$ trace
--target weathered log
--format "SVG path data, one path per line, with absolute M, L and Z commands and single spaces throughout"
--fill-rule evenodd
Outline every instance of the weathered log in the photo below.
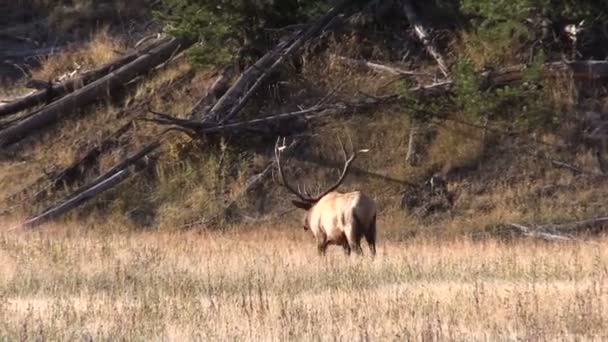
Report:
M 555 242 L 556 241 L 572 241 L 573 239 L 569 237 L 561 235 L 547 233 L 535 230 L 523 225 L 514 223 L 509 223 L 508 226 L 514 228 L 518 231 L 525 236 L 542 239 L 542 240 Z
M 126 179 L 131 173 L 129 169 L 131 166 L 139 162 L 146 156 L 160 147 L 160 140 L 156 140 L 144 147 L 130 157 L 117 164 L 104 174 L 98 177 L 89 184 L 79 188 L 64 200 L 57 204 L 53 205 L 42 211 L 39 215 L 26 219 L 26 221 L 16 228 L 30 228 L 66 213 L 84 203 L 97 195 L 114 187 Z
M 572 72 L 573 79 L 589 81 L 603 79 L 608 77 L 608 61 L 604 60 L 580 60 L 582 61 L 558 62 L 554 62 L 546 63 L 544 67 L 547 71 L 552 73 L 562 71 Z
M 175 118 L 165 114 L 155 113 L 156 118 L 143 120 L 154 122 L 163 125 L 174 125 L 187 130 L 192 130 L 191 135 L 200 134 L 205 134 L 230 131 L 246 128 L 266 123 L 290 119 L 296 117 L 310 115 L 314 114 L 319 115 L 330 112 L 333 114 L 343 112 L 348 106 L 341 104 L 329 105 L 314 106 L 307 109 L 291 112 L 278 114 L 256 119 L 233 123 L 220 125 L 192 120 L 187 120 Z
M 34 107 L 41 104 L 49 103 L 55 99 L 72 92 L 84 85 L 88 84 L 113 71 L 133 61 L 137 58 L 148 52 L 155 47 L 167 42 L 167 38 L 153 43 L 140 50 L 137 50 L 125 55 L 114 61 L 98 68 L 85 73 L 78 77 L 72 78 L 57 84 L 46 82 L 46 86 L 42 89 L 22 98 L 14 100 L 9 103 L 0 106 L 0 117 L 11 115 L 23 110 Z M 35 83 L 41 87 L 40 81 Z
M 407 150 L 405 160 L 408 165 L 413 166 L 417 166 L 420 160 L 420 152 L 421 147 L 420 144 L 422 132 L 422 124 L 413 116 L 415 115 L 410 115 L 410 124 L 408 142 Z
M 590 61 L 560 62 L 550 62 L 543 65 L 542 70 L 545 75 L 551 75 L 558 72 L 571 71 L 573 76 L 579 80 L 588 81 L 608 78 L 608 61 L 588 60 Z M 525 81 L 524 72 L 528 67 L 524 65 L 518 65 L 502 68 L 496 71 L 486 71 L 480 75 L 487 80 L 480 85 L 483 90 L 493 87 L 500 87 L 517 85 Z M 430 93 L 442 93 L 448 91 L 453 84 L 453 80 L 446 80 L 427 85 L 419 85 L 409 89 L 410 94 L 419 95 L 427 95 Z
M 40 129 L 52 124 L 67 116 L 71 112 L 78 108 L 89 104 L 106 96 L 114 90 L 130 80 L 158 65 L 162 63 L 173 55 L 177 51 L 182 50 L 190 46 L 191 42 L 186 41 L 172 37 L 169 41 L 154 48 L 147 53 L 96 81 L 89 84 L 43 108 L 34 115 L 13 126 L 7 128 L 0 133 L 0 147 L 5 147 L 16 142 Z
M 47 209 L 40 214 L 26 220 L 21 226 L 24 228 L 31 228 L 63 214 L 80 205 L 99 194 L 104 192 L 112 188 L 120 183 L 127 178 L 130 174 L 129 170 L 125 168 L 113 174 L 103 181 L 82 192 L 77 194 L 63 202 Z
M 56 190 L 64 185 L 72 185 L 76 180 L 81 178 L 83 174 L 97 162 L 99 156 L 116 145 L 119 138 L 133 127 L 133 121 L 129 121 L 111 134 L 98 145 L 89 150 L 83 157 L 79 159 L 57 174 L 52 178 L 50 186 L 48 190 Z M 40 191 L 33 196 L 32 201 L 39 201 L 46 191 Z
M 585 60 L 587 61 L 557 62 L 549 62 L 544 64 L 541 71 L 544 76 L 547 76 L 565 72 L 570 74 L 574 80 L 587 82 L 604 79 L 608 78 L 608 61 L 600 60 Z M 499 87 L 509 85 L 519 84 L 524 80 L 525 70 L 529 68 L 527 65 L 515 65 L 496 70 L 485 72 L 481 75 L 485 80 L 482 85 L 483 88 L 489 88 L 494 86 Z
M 297 36 L 298 32 L 281 42 L 259 59 L 242 73 L 236 81 L 212 107 L 204 119 L 207 121 L 219 121 L 224 113 L 228 111 L 238 100 L 250 85 L 253 82 L 262 74 L 263 70 L 267 69 L 277 54 L 292 42 Z
M 436 61 L 443 76 L 449 79 L 449 71 L 444 58 L 434 44 L 421 20 L 416 12 L 412 3 L 408 0 L 402 0 L 403 9 L 411 26 L 413 27 L 416 34 L 425 47 L 427 51 Z M 420 139 L 422 126 L 415 117 L 411 114 L 410 129 L 406 159 L 407 163 L 413 166 L 419 162 L 420 157 L 420 153 L 424 148 L 420 142 Z
M 381 72 L 388 73 L 393 75 L 408 76 L 425 76 L 430 77 L 430 74 L 416 71 L 406 70 L 400 68 L 387 65 L 383 64 L 376 63 L 363 60 L 359 60 L 337 55 L 331 55 L 331 58 L 341 62 L 350 66 L 362 67 L 370 69 Z
M 608 227 L 608 217 L 599 217 L 585 220 L 572 222 L 563 224 L 551 225 L 546 225 L 540 226 L 544 229 L 550 229 L 554 231 L 571 233 L 578 232 L 585 229 L 589 230 L 590 229 L 600 230 L 604 228 Z
M 590 219 L 562 224 L 557 224 L 537 225 L 534 229 L 520 224 L 510 223 L 507 225 L 516 229 L 524 235 L 549 241 L 570 241 L 577 240 L 571 235 L 573 234 L 592 229 L 599 231 L 608 227 L 608 217 L 599 217 Z M 565 234 L 569 234 L 569 236 L 563 235 Z
M 253 65 L 247 69 L 210 111 L 209 116 L 221 123 L 226 122 L 234 117 L 245 105 L 262 83 L 268 79 L 268 78 L 287 57 L 295 52 L 307 41 L 326 27 L 335 17 L 353 2 L 349 0 L 344 0 L 319 19 L 305 31 L 299 31 L 291 35 L 290 38 L 277 45 L 275 48 L 265 55 Z
M 201 120 L 206 116 L 212 108 L 223 95 L 228 88 L 228 84 L 229 80 L 233 77 L 234 68 L 225 67 L 207 91 L 205 96 L 201 98 L 193 108 L 190 114 L 190 119 Z
M 416 34 L 421 41 L 425 47 L 427 51 L 436 61 L 443 75 L 447 78 L 449 78 L 449 73 L 448 68 L 443 57 L 439 51 L 435 46 L 432 41 L 426 29 L 421 20 L 417 14 L 410 0 L 402 0 L 403 9 L 408 19 Z

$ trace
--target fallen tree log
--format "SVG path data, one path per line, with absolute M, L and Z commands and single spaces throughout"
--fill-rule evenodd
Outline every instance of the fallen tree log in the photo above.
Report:
M 560 62 L 550 62 L 543 65 L 542 70 L 545 76 L 549 76 L 559 72 L 572 72 L 572 76 L 580 80 L 588 81 L 608 78 L 608 61 L 588 60 L 590 61 Z M 481 85 L 481 90 L 486 90 L 493 87 L 497 87 L 512 86 L 522 84 L 525 80 L 525 70 L 529 68 L 527 65 L 517 65 L 499 69 L 495 71 L 485 71 L 480 76 L 486 80 Z M 429 95 L 430 93 L 441 94 L 449 90 L 453 84 L 453 80 L 446 80 L 427 85 L 420 85 L 410 88 L 409 93 L 416 95 Z
M 201 120 L 206 117 L 212 108 L 223 95 L 228 88 L 228 82 L 233 77 L 234 69 L 226 66 L 207 91 L 205 96 L 201 98 L 193 108 L 190 115 L 190 119 Z
M 572 222 L 563 224 L 552 225 L 548 225 L 540 226 L 544 229 L 549 229 L 560 232 L 569 233 L 578 232 L 585 229 L 590 230 L 600 230 L 605 229 L 608 225 L 608 217 L 599 217 L 585 220 Z
M 412 3 L 408 0 L 402 0 L 403 9 L 408 19 L 416 34 L 425 47 L 427 51 L 436 61 L 444 77 L 449 78 L 449 71 L 444 58 L 436 47 L 433 43 L 426 29 L 421 20 L 416 12 Z
M 5 104 L 0 105 L 0 117 L 11 115 L 23 110 L 34 107 L 41 104 L 49 103 L 55 99 L 72 92 L 84 85 L 88 84 L 113 71 L 129 63 L 163 43 L 167 43 L 167 39 L 163 39 L 148 45 L 143 49 L 134 51 L 121 57 L 113 62 L 104 65 L 96 69 L 85 73 L 78 77 L 71 78 L 61 83 L 55 84 L 47 83 L 44 88 L 22 98 L 17 99 Z
M 262 83 L 268 79 L 268 78 L 286 58 L 303 46 L 303 44 L 330 24 L 332 20 L 353 2 L 349 0 L 344 0 L 319 19 L 307 29 L 303 31 L 298 31 L 282 42 L 247 69 L 214 106 L 208 114 L 215 121 L 221 123 L 227 122 L 235 116 L 245 105 Z
M 372 70 L 386 73 L 394 75 L 407 76 L 423 76 L 430 77 L 431 75 L 427 73 L 415 71 L 407 70 L 383 64 L 376 63 L 363 60 L 354 59 L 338 55 L 331 55 L 330 57 L 342 63 L 346 64 L 350 66 L 367 68 Z
M 141 74 L 162 63 L 179 51 L 189 47 L 191 42 L 173 38 L 168 41 L 154 48 L 147 53 L 107 75 L 48 105 L 27 119 L 0 132 L 0 147 L 5 147 L 18 141 L 42 128 L 52 124 L 65 117 L 75 109 L 89 104 L 106 96 L 118 87 Z
M 71 210 L 79 206 L 97 195 L 110 189 L 121 183 L 131 174 L 130 167 L 140 161 L 149 154 L 160 147 L 160 140 L 156 140 L 144 147 L 130 157 L 117 164 L 104 174 L 98 177 L 89 184 L 79 188 L 64 200 L 47 208 L 37 215 L 27 219 L 20 225 L 14 228 L 31 228 L 66 213 Z
M 573 239 L 569 237 L 561 235 L 556 234 L 552 234 L 539 231 L 520 224 L 512 223 L 507 224 L 513 228 L 514 228 L 518 231 L 525 236 L 541 239 L 547 241 L 572 241 Z
M 292 112 L 277 114 L 261 118 L 239 122 L 228 124 L 214 124 L 192 120 L 187 120 L 175 118 L 165 114 L 155 113 L 156 118 L 142 120 L 153 122 L 162 125 L 172 125 L 180 129 L 190 130 L 190 135 L 194 136 L 198 134 L 205 134 L 230 131 L 234 131 L 240 129 L 250 128 L 254 126 L 266 123 L 290 119 L 296 117 L 314 114 L 319 115 L 324 112 L 329 113 L 329 112 L 336 113 L 345 111 L 347 106 L 340 104 L 334 105 L 324 105 L 316 106 L 306 109 Z
M 608 78 L 608 61 L 600 60 L 582 60 L 567 62 L 562 61 L 556 62 L 549 62 L 542 65 L 542 72 L 544 76 L 549 76 L 561 73 L 569 73 L 574 80 L 589 82 Z M 525 71 L 530 68 L 526 65 L 514 65 L 493 71 L 483 72 L 482 77 L 486 79 L 482 84 L 483 88 L 498 87 L 508 85 L 512 85 L 522 83 L 525 77 Z
M 403 10 L 410 23 L 419 39 L 423 44 L 428 53 L 435 59 L 443 76 L 449 79 L 449 71 L 444 58 L 432 41 L 424 25 L 416 12 L 414 7 L 410 0 L 402 0 Z M 427 147 L 421 142 L 422 138 L 428 135 L 423 124 L 416 116 L 416 113 L 410 113 L 410 128 L 407 152 L 405 159 L 406 163 L 412 166 L 417 165 L 421 158 L 421 156 Z
M 596 232 L 596 233 L 606 229 L 608 226 L 608 217 L 599 217 L 590 219 L 562 224 L 553 224 L 537 225 L 533 228 L 519 224 L 513 223 L 509 223 L 508 226 L 515 229 L 526 236 L 542 239 L 548 241 L 573 241 L 578 240 L 572 235 L 574 234 L 592 230 Z
M 50 182 L 49 186 L 35 193 L 30 199 L 33 202 L 37 202 L 43 199 L 48 190 L 52 191 L 58 189 L 62 186 L 68 186 L 72 184 L 78 179 L 93 165 L 97 163 L 99 156 L 107 151 L 118 143 L 117 140 L 124 134 L 133 127 L 133 121 L 129 121 L 111 134 L 108 138 L 105 139 L 98 145 L 89 150 L 84 156 L 67 167 L 53 177 Z
M 21 226 L 23 228 L 31 228 L 41 224 L 51 219 L 59 216 L 84 203 L 95 196 L 112 188 L 127 178 L 130 174 L 129 169 L 122 169 L 101 182 L 82 192 L 77 194 L 63 202 L 47 209 L 40 214 L 26 220 Z

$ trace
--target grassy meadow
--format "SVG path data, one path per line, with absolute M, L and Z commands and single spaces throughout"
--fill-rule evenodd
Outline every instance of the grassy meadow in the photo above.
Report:
M 580 340 L 603 340 L 608 338 L 608 253 L 605 240 L 551 244 L 528 240 L 505 242 L 491 239 L 478 241 L 462 238 L 436 240 L 421 238 L 401 242 L 386 240 L 381 232 L 377 257 L 345 257 L 341 249 L 334 246 L 325 258 L 318 257 L 312 237 L 294 225 L 219 232 L 101 232 L 97 228 L 87 232 L 77 227 L 65 228 L 48 227 L 44 231 L 20 232 L 3 230 L 0 234 L 0 340 L 132 340 L 137 341 L 238 340 L 396 340 L 447 341 Z

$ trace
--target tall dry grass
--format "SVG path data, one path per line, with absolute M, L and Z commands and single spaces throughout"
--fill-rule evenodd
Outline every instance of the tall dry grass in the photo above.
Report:
M 332 248 L 326 258 L 318 258 L 311 237 L 300 229 L 280 226 L 222 233 L 101 233 L 102 226 L 85 233 L 77 227 L 29 233 L 2 231 L 0 239 L 0 340 L 39 340 L 107 339 L 116 340 L 353 340 L 599 340 L 608 338 L 608 253 L 605 239 L 592 243 L 547 244 L 528 241 L 506 243 L 490 240 L 475 242 L 468 240 L 413 240 L 401 243 L 386 240 L 382 234 L 376 259 L 345 257 L 339 248 Z

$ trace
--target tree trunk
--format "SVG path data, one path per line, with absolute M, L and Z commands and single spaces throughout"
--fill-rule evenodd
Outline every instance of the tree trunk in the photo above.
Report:
M 77 194 L 71 198 L 60 204 L 49 208 L 39 215 L 26 220 L 21 226 L 25 228 L 30 228 L 43 223 L 51 219 L 63 214 L 80 205 L 99 194 L 115 186 L 120 183 L 130 175 L 129 170 L 125 168 L 113 174 L 103 181 L 82 192 Z
M 447 78 L 449 78 L 449 72 L 445 60 L 439 51 L 435 46 L 432 41 L 428 33 L 421 20 L 418 16 L 410 0 L 403 0 L 403 9 L 408 19 L 416 34 L 421 41 L 424 45 L 427 51 L 436 61 L 443 75 Z
M 422 126 L 420 122 L 412 116 L 410 120 L 410 125 L 408 143 L 406 158 L 405 159 L 407 164 L 411 166 L 416 166 L 419 164 L 420 160 L 421 134 Z
M 345 0 L 333 8 L 306 30 L 297 32 L 284 41 L 279 44 L 272 50 L 259 59 L 255 64 L 248 68 L 211 110 L 209 116 L 214 120 L 220 123 L 226 122 L 234 117 L 245 105 L 254 93 L 259 87 L 277 68 L 287 57 L 299 49 L 304 43 L 326 27 L 337 15 L 351 4 L 351 0 Z
M 82 187 L 77 190 L 65 200 L 58 204 L 51 206 L 38 215 L 28 219 L 20 226 L 26 228 L 35 226 L 45 222 L 50 219 L 57 217 L 75 208 L 101 193 L 114 187 L 126 179 L 131 173 L 129 169 L 131 166 L 141 161 L 146 156 L 155 150 L 160 146 L 160 140 L 156 140 L 146 146 L 130 157 L 124 160 L 116 165 L 104 174 L 98 177 L 89 184 Z
M 43 108 L 32 116 L 13 126 L 7 128 L 0 133 L 0 147 L 5 147 L 18 141 L 29 135 L 66 117 L 76 109 L 87 105 L 106 96 L 118 87 L 126 83 L 132 79 L 144 73 L 168 59 L 172 57 L 175 53 L 188 47 L 191 43 L 178 39 L 174 38 L 169 41 L 153 49 L 146 54 L 125 65 L 96 81 L 91 83 L 69 95 L 58 100 Z
M 78 77 L 72 78 L 58 84 L 50 85 L 41 90 L 37 91 L 32 94 L 0 106 L 0 117 L 11 115 L 23 110 L 45 103 L 49 103 L 53 100 L 72 92 L 81 87 L 131 62 L 137 58 L 148 52 L 152 49 L 167 41 L 166 39 L 152 43 L 142 50 L 138 50 L 123 56 L 116 60 L 91 71 L 85 73 Z

